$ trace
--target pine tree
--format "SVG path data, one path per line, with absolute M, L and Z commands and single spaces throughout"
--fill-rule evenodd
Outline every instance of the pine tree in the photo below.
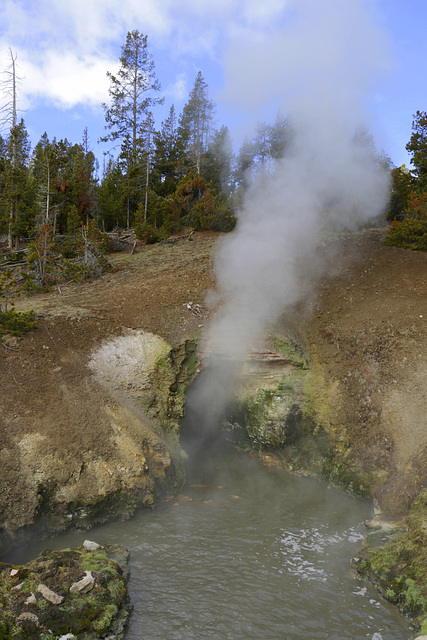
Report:
M 254 144 L 249 138 L 245 138 L 239 150 L 236 161 L 235 176 L 235 180 L 237 187 L 241 187 L 245 188 L 250 180 L 249 177 L 250 169 L 253 167 L 255 154 Z
M 152 95 L 161 90 L 161 86 L 155 74 L 153 60 L 148 51 L 147 42 L 147 37 L 135 30 L 127 33 L 126 42 L 122 49 L 120 60 L 121 66 L 116 76 L 107 71 L 110 82 L 109 94 L 111 99 L 111 105 L 103 104 L 106 122 L 106 128 L 111 130 L 101 141 L 126 141 L 132 158 L 136 159 L 137 155 L 141 126 L 150 108 L 163 102 L 162 98 Z
M 178 128 L 176 114 L 174 104 L 170 108 L 168 118 L 162 122 L 160 131 L 154 134 L 154 144 L 155 146 L 153 160 L 153 187 L 157 194 L 163 197 L 174 193 L 178 183 L 185 171 L 185 140 L 182 135 L 183 131 Z
M 153 60 L 148 51 L 147 42 L 147 37 L 135 30 L 127 33 L 126 42 L 122 49 L 122 54 L 120 58 L 121 66 L 116 76 L 107 71 L 110 82 L 109 92 L 111 100 L 111 105 L 103 104 L 106 122 L 106 129 L 111 130 L 101 141 L 120 141 L 119 165 L 126 176 L 126 225 L 130 226 L 132 213 L 138 207 L 143 187 L 144 168 L 141 153 L 144 147 L 144 123 L 149 113 L 151 107 L 162 103 L 163 99 L 155 95 L 162 88 L 155 74 Z
M 31 175 L 37 195 L 39 216 L 43 214 L 45 221 L 51 223 L 54 235 L 58 229 L 65 231 L 67 223 L 67 210 L 73 204 L 77 206 L 79 188 L 75 174 L 78 156 L 81 151 L 80 145 L 71 145 L 67 139 L 56 141 L 55 137 L 51 143 L 45 132 L 34 149 L 31 160 Z
M 11 247 L 13 236 L 15 239 L 15 245 L 18 245 L 19 236 L 23 235 L 28 237 L 33 228 L 33 220 L 31 215 L 34 196 L 29 179 L 28 163 L 30 152 L 30 145 L 24 121 L 21 119 L 20 123 L 16 125 L 11 129 L 9 138 L 4 146 L 4 154 L 2 162 L 2 174 L 0 198 L 1 225 L 4 231 L 7 231 L 9 238 L 9 247 Z
M 228 128 L 223 125 L 219 130 L 214 133 L 207 153 L 207 164 L 205 168 L 204 175 L 206 181 L 210 183 L 212 189 L 217 195 L 230 196 L 234 188 L 234 183 L 232 173 L 232 166 L 234 159 L 232 148 L 232 143 Z
M 270 149 L 271 157 L 276 160 L 282 158 L 285 153 L 286 149 L 289 145 L 291 140 L 291 134 L 287 119 L 279 111 L 277 115 L 275 123 L 270 128 Z
M 190 93 L 188 101 L 184 107 L 180 120 L 180 126 L 187 140 L 187 152 L 198 175 L 201 173 L 204 153 L 207 151 L 211 137 L 211 125 L 215 108 L 215 104 L 209 100 L 208 93 L 208 86 L 203 77 L 200 70 L 196 77 L 192 91 Z
M 155 124 L 153 116 L 151 112 L 149 112 L 141 128 L 141 133 L 143 144 L 143 151 L 145 166 L 145 178 L 144 201 L 144 211 L 143 222 L 146 223 L 147 219 L 148 204 L 149 184 L 150 175 L 153 152 L 154 152 L 154 144 Z
M 89 225 L 89 218 L 93 216 L 95 212 L 96 198 L 96 176 L 95 178 L 96 162 L 95 157 L 93 153 L 89 148 L 88 132 L 86 127 L 83 134 L 82 143 L 73 148 L 74 153 L 73 162 L 72 182 L 76 190 L 77 208 L 82 221 Z
M 14 192 L 15 196 L 10 199 L 9 206 L 8 243 L 9 248 L 13 248 L 13 236 L 17 231 L 16 208 L 16 195 L 19 189 L 18 183 L 13 185 L 14 180 L 19 181 L 20 171 L 18 156 L 20 150 L 17 145 L 21 142 L 20 138 L 23 126 L 23 121 L 21 118 L 21 125 L 17 125 L 17 84 L 19 80 L 16 71 L 16 62 L 17 56 L 9 47 L 10 61 L 9 67 L 5 70 L 6 78 L 2 83 L 3 91 L 7 99 L 5 104 L 0 111 L 2 126 L 7 125 L 9 129 L 9 158 L 10 164 L 7 181 L 9 195 Z M 16 246 L 18 243 L 18 236 L 16 236 Z
M 127 191 L 127 178 L 122 171 L 119 163 L 110 158 L 105 167 L 101 183 L 98 190 L 98 198 L 100 210 L 100 216 L 103 227 L 107 230 L 111 230 L 117 227 L 123 227 L 126 223 L 125 213 L 126 207 Z
M 427 189 L 427 112 L 417 111 L 413 117 L 412 128 L 412 132 L 410 140 L 406 145 L 406 149 L 411 155 L 411 163 L 414 167 L 414 172 L 417 179 L 422 190 Z

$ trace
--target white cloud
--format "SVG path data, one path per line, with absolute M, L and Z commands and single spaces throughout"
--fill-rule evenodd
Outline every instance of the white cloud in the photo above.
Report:
M 79 57 L 73 52 L 62 52 L 48 51 L 38 60 L 34 62 L 24 58 L 20 64 L 26 68 L 25 93 L 30 104 L 34 100 L 39 101 L 43 99 L 48 101 L 61 108 L 70 108 L 79 104 L 84 104 L 90 106 L 99 105 L 107 99 L 109 82 L 106 76 L 106 70 L 112 66 L 111 60 L 104 60 L 93 56 Z
M 188 84 L 186 74 L 180 73 L 176 78 L 175 82 L 171 85 L 168 86 L 165 90 L 165 94 L 171 98 L 173 102 L 179 102 L 184 100 L 188 94 Z
M 156 0 L 126 0 L 121 3 L 111 0 L 41 0 L 37 3 L 15 0 L 7 0 L 0 6 L 0 21 L 3 33 L 0 38 L 0 71 L 8 65 L 8 51 L 10 46 L 17 53 L 21 77 L 25 77 L 20 93 L 20 99 L 26 106 L 36 99 L 45 101 L 58 107 L 67 108 L 80 104 L 99 104 L 108 99 L 108 83 L 106 77 L 106 70 L 116 70 L 119 65 L 118 58 L 127 30 L 138 29 L 145 33 L 165 34 L 170 28 L 169 16 Z
M 243 9 L 246 21 L 249 26 L 263 26 L 271 24 L 277 20 L 281 15 L 285 9 L 290 4 L 281 0 L 271 0 L 268 2 L 259 2 L 259 0 L 249 0 L 244 4 Z

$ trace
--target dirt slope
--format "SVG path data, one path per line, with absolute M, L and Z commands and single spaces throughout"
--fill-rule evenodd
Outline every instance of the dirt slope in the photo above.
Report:
M 364 456 L 368 464 L 392 469 L 392 480 L 379 490 L 377 496 L 388 510 L 406 510 L 420 489 L 427 486 L 427 263 L 427 254 L 383 245 L 384 230 L 366 230 L 340 241 L 341 253 L 345 256 L 346 264 L 339 276 L 322 281 L 318 297 L 302 330 L 305 342 L 309 345 L 314 345 L 313 350 L 324 365 L 328 376 L 338 381 L 344 417 L 353 440 L 358 442 L 358 454 Z
M 91 283 L 61 285 L 61 294 L 57 288 L 48 293 L 16 299 L 16 310 L 34 309 L 38 317 L 38 328 L 21 339 L 8 339 L 0 350 L 1 366 L 0 372 L 1 390 L 0 406 L 3 423 L 0 432 L 1 447 L 10 446 L 21 434 L 36 430 L 58 438 L 57 445 L 82 448 L 90 446 L 102 447 L 105 434 L 96 429 L 92 415 L 99 409 L 85 398 L 94 391 L 87 366 L 91 350 L 104 340 L 121 333 L 127 328 L 140 329 L 161 335 L 172 344 L 198 330 L 199 320 L 185 306 L 188 301 L 203 303 L 203 292 L 212 285 L 210 255 L 215 238 L 201 236 L 195 241 L 146 248 L 133 256 L 123 254 L 112 256 L 114 271 Z
M 17 443 L 36 433 L 47 436 L 46 446 L 64 452 L 91 449 L 108 452 L 106 435 L 99 420 L 99 412 L 105 400 L 102 389 L 96 387 L 87 367 L 91 350 L 103 340 L 122 333 L 125 328 L 142 329 L 160 335 L 172 344 L 198 333 L 207 316 L 204 300 L 205 291 L 214 285 L 212 275 L 212 253 L 218 237 L 214 234 L 197 234 L 190 240 L 142 248 L 135 255 L 123 254 L 113 256 L 114 271 L 91 283 L 81 284 L 71 283 L 48 293 L 19 299 L 16 304 L 18 310 L 35 309 L 39 317 L 37 330 L 19 340 L 7 340 L 0 349 L 0 416 L 0 443 L 3 462 L 1 492 L 11 492 L 19 470 L 13 462 L 19 459 Z M 426 292 L 427 255 L 384 246 L 379 230 L 370 230 L 340 240 L 338 249 L 348 260 L 340 275 L 323 280 L 317 299 L 300 318 L 300 334 L 326 368 L 330 376 L 338 380 L 344 400 L 346 419 L 369 452 L 369 460 L 384 458 L 395 470 L 397 487 L 384 489 L 391 496 L 401 495 L 408 502 L 421 485 L 425 484 L 426 436 Z M 205 318 L 195 317 L 187 307 L 189 301 L 201 305 Z

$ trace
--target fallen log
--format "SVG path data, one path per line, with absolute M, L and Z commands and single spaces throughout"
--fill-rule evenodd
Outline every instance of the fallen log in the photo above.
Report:
M 23 252 L 22 253 L 28 252 L 30 250 L 27 248 L 23 248 L 19 249 L 11 249 L 4 252 L 3 255 L 6 256 L 12 254 L 19 253 Z
M 178 236 L 172 236 L 166 239 L 159 242 L 159 244 L 168 243 L 172 243 L 182 239 L 187 239 L 194 235 L 194 229 L 191 233 Z
M 9 268 L 13 268 L 21 266 L 27 265 L 27 261 L 21 262 L 9 262 L 9 261 L 0 265 L 0 268 L 3 269 Z

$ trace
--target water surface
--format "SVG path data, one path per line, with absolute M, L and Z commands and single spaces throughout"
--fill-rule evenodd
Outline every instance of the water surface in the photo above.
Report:
M 140 511 L 131 520 L 98 527 L 86 533 L 73 533 L 33 544 L 14 561 L 25 562 L 46 547 L 55 548 L 78 546 L 87 538 L 103 543 L 118 543 L 127 547 L 131 555 L 130 593 L 134 607 L 127 640 L 327 640 L 404 640 L 410 637 L 408 626 L 392 607 L 383 602 L 371 586 L 356 580 L 348 561 L 361 548 L 364 532 L 363 520 L 372 516 L 371 505 L 335 491 L 311 479 L 290 476 L 283 469 L 265 467 L 257 460 L 228 449 L 205 457 L 199 454 L 182 494 L 150 511 Z

